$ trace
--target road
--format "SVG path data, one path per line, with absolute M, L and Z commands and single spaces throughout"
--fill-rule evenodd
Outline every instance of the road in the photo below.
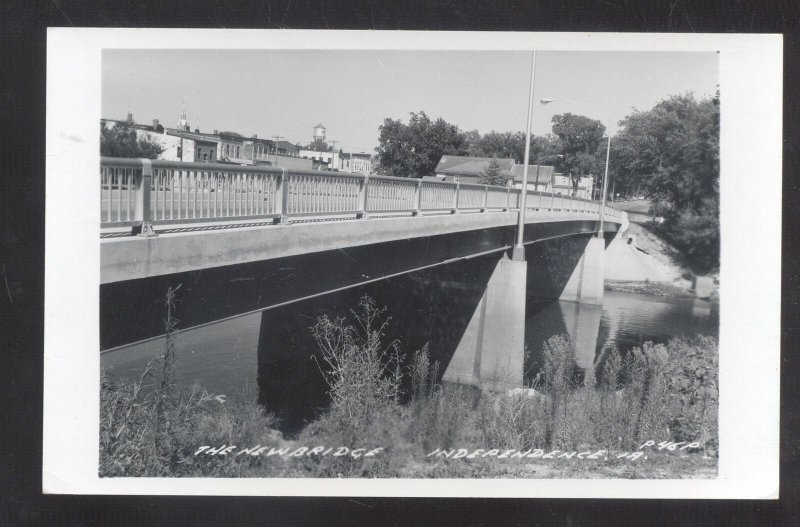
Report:
M 628 212 L 638 212 L 646 214 L 650 213 L 651 204 L 649 200 L 632 200 L 630 201 L 617 201 L 609 202 L 612 206 L 620 210 Z

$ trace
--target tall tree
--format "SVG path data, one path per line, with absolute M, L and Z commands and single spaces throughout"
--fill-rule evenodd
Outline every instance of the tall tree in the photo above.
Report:
M 596 154 L 599 146 L 603 139 L 605 127 L 600 121 L 591 119 L 585 116 L 568 113 L 554 115 L 552 119 L 552 131 L 559 138 L 563 156 L 558 164 L 559 169 L 569 175 L 573 188 L 573 196 L 577 193 L 578 183 L 581 176 L 592 174 L 596 168 L 597 162 Z
M 719 95 L 698 101 L 691 92 L 683 95 L 672 96 L 660 102 L 648 111 L 636 111 L 621 122 L 621 131 L 612 143 L 614 174 L 629 186 L 640 186 L 652 202 L 663 204 L 665 221 L 661 230 L 687 254 L 690 263 L 701 272 L 719 267 Z
M 378 169 L 380 173 L 401 177 L 421 177 L 434 174 L 435 169 L 442 155 L 463 155 L 467 153 L 466 136 L 458 127 L 439 118 L 433 121 L 423 111 L 411 114 L 407 125 L 398 120 L 386 119 L 380 128 L 379 145 L 376 149 L 379 165 Z
M 136 130 L 127 122 L 118 122 L 114 126 L 109 128 L 101 124 L 100 137 L 100 150 L 101 156 L 112 157 L 137 158 L 157 159 L 160 154 L 164 152 L 164 147 L 157 142 L 144 138 L 137 140 Z

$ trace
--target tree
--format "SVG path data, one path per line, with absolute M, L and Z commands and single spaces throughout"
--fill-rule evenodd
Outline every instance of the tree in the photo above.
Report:
M 595 172 L 597 161 L 597 150 L 603 139 L 605 127 L 600 121 L 591 119 L 581 115 L 566 113 L 553 116 L 552 121 L 553 125 L 552 130 L 559 140 L 563 155 L 558 165 L 561 170 L 569 175 L 573 188 L 573 195 L 576 195 L 580 177 Z
M 164 147 L 156 141 L 144 138 L 137 140 L 136 130 L 128 123 L 120 122 L 109 128 L 101 124 L 100 150 L 101 156 L 112 157 L 137 158 L 157 159 L 160 154 L 164 152 Z
M 310 146 L 310 150 L 317 152 L 327 152 L 332 150 L 331 146 L 323 140 L 318 138 L 313 141 Z
M 467 153 L 466 136 L 457 126 L 446 122 L 442 118 L 432 121 L 423 110 L 418 113 L 411 113 L 408 125 L 398 120 L 386 119 L 380 128 L 379 145 L 376 149 L 379 164 L 378 171 L 383 174 L 400 177 L 419 177 L 434 175 L 435 168 L 443 155 L 463 155 Z
M 663 204 L 665 221 L 659 230 L 686 253 L 688 263 L 702 273 L 717 268 L 719 264 L 719 95 L 698 101 L 690 92 L 663 100 L 648 111 L 636 111 L 621 122 L 621 131 L 612 143 L 612 165 L 615 175 L 628 188 L 642 188 L 652 202 Z
M 509 178 L 509 175 L 503 172 L 497 159 L 493 158 L 487 167 L 485 168 L 483 173 L 479 179 L 479 183 L 485 185 L 506 186 Z

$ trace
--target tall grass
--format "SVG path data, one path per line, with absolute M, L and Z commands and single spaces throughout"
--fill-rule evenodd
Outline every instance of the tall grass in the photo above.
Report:
M 178 332 L 174 329 L 178 321 L 175 316 L 175 295 L 180 286 L 168 289 L 164 299 L 165 317 L 165 342 L 162 354 L 150 360 L 137 380 L 111 380 L 104 371 L 101 376 L 100 403 L 99 472 L 100 476 L 172 476 L 209 474 L 208 467 L 203 467 L 203 458 L 197 459 L 191 455 L 197 445 L 232 444 L 269 435 L 272 417 L 254 402 L 254 398 L 225 397 L 221 394 L 212 394 L 198 386 L 183 386 L 176 381 Z M 214 472 L 218 467 L 211 467 L 210 472 Z

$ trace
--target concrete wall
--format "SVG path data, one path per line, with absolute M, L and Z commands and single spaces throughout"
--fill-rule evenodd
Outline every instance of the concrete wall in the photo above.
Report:
M 497 264 L 474 311 L 443 377 L 445 381 L 470 385 L 491 390 L 505 390 L 522 386 L 524 363 L 525 314 L 527 262 L 502 258 Z

